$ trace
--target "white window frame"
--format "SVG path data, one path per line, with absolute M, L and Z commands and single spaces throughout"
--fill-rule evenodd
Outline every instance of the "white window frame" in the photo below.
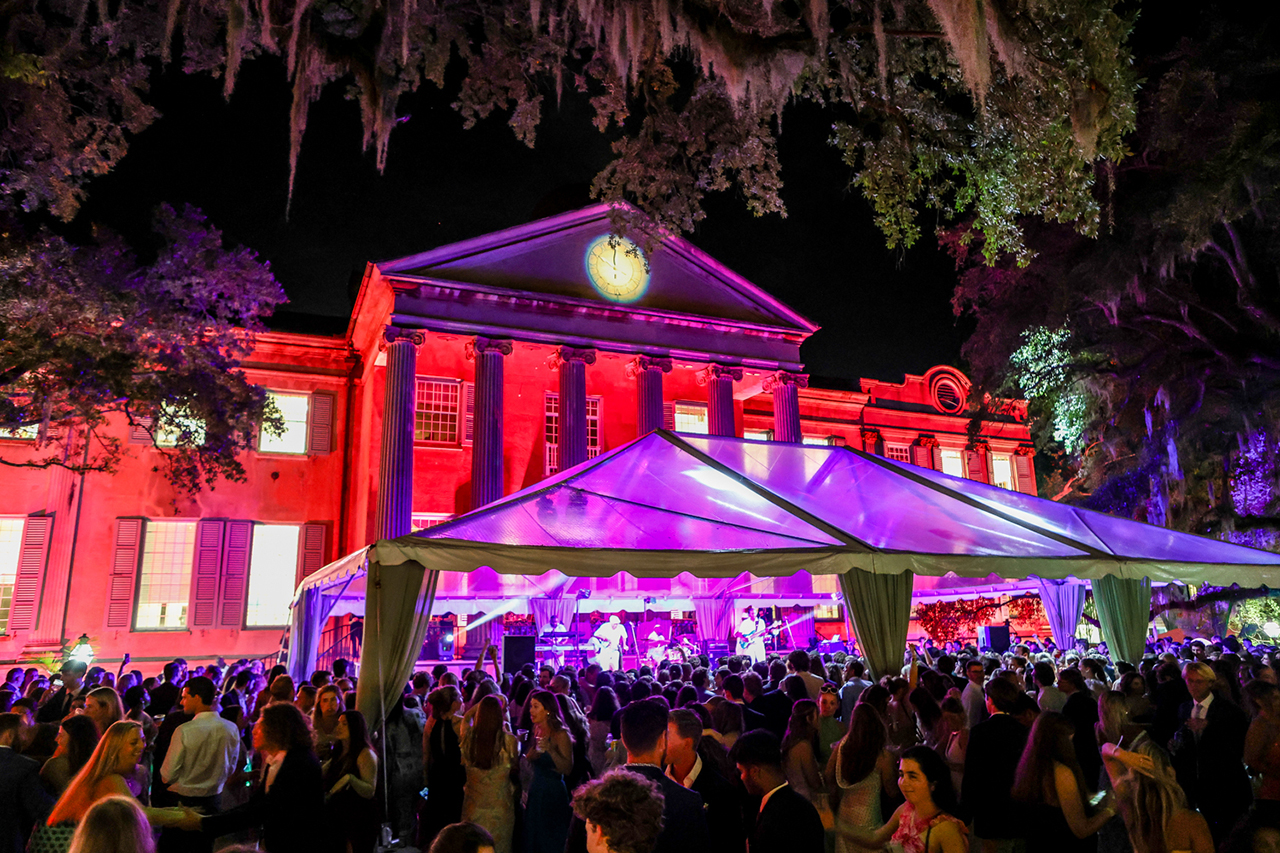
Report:
M 894 444 L 886 443 L 885 448 L 885 457 L 892 460 L 908 463 L 912 463 L 911 452 L 911 447 L 907 444 Z
M 559 436 L 559 396 L 557 392 L 546 392 L 544 398 L 544 476 L 550 476 L 558 472 L 559 466 L 558 440 Z M 587 417 L 587 459 L 597 458 L 601 449 L 602 397 L 589 395 L 586 399 Z
M 945 474 L 960 477 L 966 477 L 965 453 L 959 449 L 949 448 L 940 448 L 940 454 L 939 469 Z M 947 464 L 949 459 L 955 461 L 958 465 L 958 472 L 947 471 Z
M 292 596 L 302 544 L 303 524 L 269 524 L 255 523 L 244 590 L 244 610 L 241 622 L 244 629 L 251 630 L 285 627 L 289 622 L 288 613 L 288 602 Z M 289 591 L 285 596 L 284 619 L 279 622 L 255 622 L 251 617 L 256 607 L 254 597 L 255 568 L 260 568 L 264 571 L 281 571 L 287 576 Z M 266 530 L 291 529 L 296 533 L 292 556 L 267 552 L 268 543 L 259 534 L 266 535 Z M 256 565 L 261 559 L 265 565 Z
M 147 632 L 184 631 L 189 630 L 191 613 L 191 588 L 194 581 L 194 563 L 198 524 L 198 520 L 150 519 L 144 524 L 143 539 L 134 592 L 132 627 L 134 631 Z M 166 601 L 152 602 L 143 600 L 144 591 L 149 583 L 147 579 L 148 558 L 155 555 L 161 531 L 168 529 L 176 532 L 179 527 L 188 528 L 187 541 L 181 546 L 187 549 L 185 573 L 185 593 L 173 596 Z M 180 605 L 182 610 L 179 624 L 142 624 L 140 617 L 143 605 L 159 604 L 161 609 L 157 623 L 172 618 L 164 608 L 173 605 Z M 176 550 L 166 549 L 166 554 L 176 554 Z M 179 580 L 177 584 L 181 586 L 183 582 Z
M 701 435 L 709 434 L 709 412 L 707 403 L 695 401 L 675 400 L 672 405 L 674 432 Z M 688 422 L 692 416 L 695 427 L 702 427 L 693 429 L 682 428 L 681 420 Z M 696 415 L 700 413 L 700 418 Z
M 743 438 L 748 440 L 763 441 L 774 441 L 774 429 L 744 429 L 743 434 Z
M 993 453 L 991 455 L 991 484 L 1012 491 L 1017 491 L 1017 475 L 1013 455 L 1008 453 Z M 999 463 L 1003 463 L 1007 468 L 1007 485 L 998 481 L 997 467 Z
M 159 448 L 169 449 L 176 447 L 180 432 L 179 427 L 170 427 L 157 425 L 154 434 L 154 445 Z M 172 419 L 188 426 L 196 439 L 194 443 L 198 446 L 203 444 L 205 440 L 205 423 L 199 419 L 182 415 L 173 415 Z M 166 417 L 173 408 L 165 405 Z
M 457 379 L 431 376 L 417 376 L 415 384 L 414 411 L 414 441 L 416 445 L 439 446 L 453 446 L 463 443 L 464 435 L 463 410 L 463 398 L 464 390 L 462 381 Z M 424 394 L 431 393 L 432 386 L 436 386 L 440 392 L 452 396 L 452 410 L 446 404 L 438 408 L 423 408 Z M 423 415 L 427 416 L 438 415 L 442 417 L 440 423 L 445 429 L 438 431 L 434 429 L 428 430 L 420 430 L 420 419 Z M 449 417 L 452 417 L 452 437 L 448 435 Z M 441 402 L 447 404 L 448 400 L 437 397 L 433 402 Z
M 422 513 L 413 513 L 411 517 L 411 526 L 413 530 L 424 530 L 437 526 L 453 519 L 455 515 L 451 513 L 427 512 Z
M 292 426 L 300 423 L 296 421 L 286 421 L 286 430 L 282 436 L 273 436 L 260 429 L 258 439 L 258 453 L 296 457 L 307 455 L 309 450 L 309 431 L 312 409 L 311 394 L 304 391 L 294 391 L 279 389 L 267 389 L 268 397 L 302 398 L 306 404 L 306 415 L 300 426 Z M 276 442 L 283 442 L 292 438 L 293 429 L 301 429 L 301 450 L 293 450 L 269 445 Z
M 21 558 L 26 522 L 26 518 L 21 516 L 0 516 L 0 635 L 7 634 L 18 570 Z
M 802 444 L 810 446 L 839 446 L 844 443 L 842 436 L 832 435 L 802 435 Z

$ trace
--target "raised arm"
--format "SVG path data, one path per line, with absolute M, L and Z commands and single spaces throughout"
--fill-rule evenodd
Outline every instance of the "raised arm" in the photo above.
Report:
M 1071 831 L 1079 839 L 1084 839 L 1094 834 L 1115 815 L 1115 809 L 1109 805 L 1102 808 L 1092 817 L 1086 816 L 1084 804 L 1075 776 L 1065 765 L 1054 764 L 1054 781 L 1060 807 Z

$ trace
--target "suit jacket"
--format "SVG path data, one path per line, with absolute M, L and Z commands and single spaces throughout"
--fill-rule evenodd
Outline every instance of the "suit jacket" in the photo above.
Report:
M 54 802 L 45 791 L 39 777 L 40 766 L 36 761 L 19 754 L 10 748 L 0 747 L 0 853 L 22 853 L 36 821 L 45 820 L 53 807 Z
M 791 712 L 792 702 L 785 694 L 779 691 L 771 691 L 758 696 L 748 704 L 747 708 L 761 715 L 763 719 L 763 727 L 781 740 L 784 736 Z M 744 730 L 750 730 L 745 724 L 744 718 Z
M 706 853 L 711 842 L 701 796 L 668 778 L 660 768 L 650 765 L 624 765 L 625 769 L 636 773 L 660 785 L 664 798 L 664 825 L 653 849 L 653 853 Z M 566 853 L 587 853 L 585 822 L 575 814 L 571 824 Z
M 1028 730 L 1012 716 L 1001 712 L 971 728 L 962 781 L 961 802 L 973 822 L 975 837 L 986 839 L 1018 838 L 1022 836 L 1021 828 L 1011 823 L 1012 817 L 1022 810 L 1015 808 L 1010 795 L 1016 772 L 1028 735 Z
M 748 853 L 822 853 L 824 849 L 824 828 L 817 810 L 810 801 L 787 785 L 774 792 L 758 815 L 748 841 Z
M 1178 715 L 1180 726 L 1171 744 L 1175 771 L 1192 807 L 1208 813 L 1244 811 L 1252 801 L 1252 790 L 1243 762 L 1243 750 L 1249 722 L 1245 712 L 1221 694 L 1216 694 L 1206 713 L 1207 724 L 1198 741 L 1186 724 L 1191 715 L 1194 702 L 1188 701 L 1182 705 Z
M 182 690 L 175 684 L 166 682 L 157 686 L 150 694 L 152 700 L 145 710 L 152 717 L 167 715 L 178 703 Z
M 44 723 L 51 722 L 60 722 L 69 713 L 72 700 L 84 692 L 83 686 L 79 691 L 71 693 L 65 685 L 57 690 L 45 703 L 38 708 L 35 721 Z
M 767 729 L 766 717 L 760 712 L 743 703 L 741 706 L 743 717 L 742 733 L 758 729 Z
M 262 846 L 269 853 L 334 853 L 336 834 L 326 825 L 321 767 L 315 755 L 309 749 L 296 749 L 286 754 L 269 791 L 265 787 L 266 773 L 248 802 L 227 812 L 207 817 L 202 821 L 202 830 L 212 838 L 250 828 L 260 828 Z
M 702 769 L 690 789 L 700 795 L 705 805 L 706 822 L 711 841 L 708 850 L 712 853 L 744 853 L 746 837 L 745 826 L 743 819 L 743 792 L 704 761 Z

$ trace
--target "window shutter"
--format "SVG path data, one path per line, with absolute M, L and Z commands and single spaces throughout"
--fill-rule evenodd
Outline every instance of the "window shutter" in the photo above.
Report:
M 663 428 L 670 431 L 675 431 L 674 403 L 663 403 Z
M 134 584 L 140 559 L 145 520 L 141 518 L 118 518 L 116 536 L 108 596 L 107 628 L 130 628 L 132 620 Z
M 325 524 L 302 524 L 300 541 L 298 573 L 297 578 L 299 582 L 324 566 L 326 530 Z
M 50 516 L 31 516 L 26 519 L 19 557 L 7 630 L 11 633 L 20 630 L 29 630 L 35 627 L 41 583 L 44 574 L 54 518 Z
M 462 435 L 462 444 L 469 445 L 473 443 L 475 404 L 475 382 L 463 381 L 462 387 L 463 426 Z
M 986 451 L 965 451 L 966 473 L 966 478 L 984 483 L 989 482 L 989 478 L 986 468 Z
M 190 609 L 190 623 L 192 627 L 205 628 L 214 626 L 218 601 L 218 593 L 223 557 L 223 550 L 226 522 L 219 520 L 200 520 L 197 526 Z
M 912 463 L 920 467 L 929 468 L 933 468 L 933 455 L 932 448 L 916 444 L 911 447 Z
M 333 420 L 335 404 L 335 398 L 333 394 L 321 392 L 311 394 L 308 441 L 308 453 L 318 455 L 328 454 L 332 451 L 333 428 Z
M 221 589 L 218 602 L 219 621 L 220 627 L 238 629 L 243 627 L 248 575 L 253 535 L 253 521 L 235 520 L 226 523 L 226 530 Z
M 1032 457 L 1023 455 L 1014 455 L 1014 464 L 1017 490 L 1033 496 L 1038 495 Z
M 133 419 L 134 423 L 130 425 L 129 434 L 129 444 L 136 444 L 153 445 L 153 440 L 151 432 L 153 421 L 152 417 L 138 416 Z

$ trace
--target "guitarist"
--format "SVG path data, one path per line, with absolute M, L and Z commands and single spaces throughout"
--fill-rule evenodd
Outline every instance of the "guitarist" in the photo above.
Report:
M 765 660 L 766 654 L 764 639 L 766 628 L 764 621 L 757 616 L 753 607 L 748 605 L 745 609 L 736 629 L 737 647 L 737 653 L 751 658 L 753 663 Z

